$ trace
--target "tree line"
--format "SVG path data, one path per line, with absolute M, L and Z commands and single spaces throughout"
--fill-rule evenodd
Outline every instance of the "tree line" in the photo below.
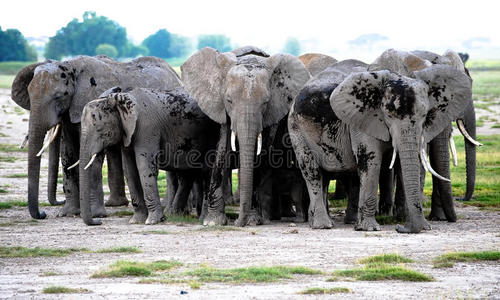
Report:
M 223 52 L 231 50 L 233 46 L 229 37 L 220 34 L 198 35 L 196 46 L 189 38 L 161 29 L 147 37 L 141 44 L 136 45 L 127 38 L 126 28 L 104 16 L 99 16 L 94 12 L 87 11 L 83 15 L 82 22 L 75 18 L 56 32 L 55 36 L 50 37 L 45 47 L 43 56 L 47 59 L 53 59 L 60 60 L 64 57 L 79 55 L 95 55 L 102 54 L 114 58 L 120 58 L 150 55 L 168 59 L 168 58 L 187 57 L 195 48 L 199 49 L 208 46 Z M 9 29 L 3 32 L 0 26 L 0 61 L 37 61 L 37 54 L 35 50 L 17 29 Z M 295 38 L 289 38 L 285 45 L 284 51 L 294 55 L 300 54 L 300 44 Z

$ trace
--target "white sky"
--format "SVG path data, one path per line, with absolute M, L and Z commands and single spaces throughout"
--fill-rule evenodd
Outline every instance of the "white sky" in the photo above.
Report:
M 8 0 L 2 2 L 0 13 L 0 25 L 2 29 L 17 28 L 27 37 L 52 36 L 73 18 L 81 18 L 84 11 L 89 10 L 108 17 L 126 28 L 129 36 L 135 43 L 140 43 L 144 38 L 162 28 L 166 28 L 170 32 L 194 38 L 199 34 L 221 33 L 229 36 L 234 43 L 240 46 L 252 44 L 274 52 L 279 52 L 288 36 L 297 37 L 302 43 L 303 51 L 331 53 L 337 58 L 345 58 L 354 57 L 347 46 L 347 41 L 352 40 L 362 34 L 377 33 L 389 38 L 381 47 L 386 48 L 391 47 L 401 49 L 423 49 L 441 52 L 445 49 L 451 48 L 462 52 L 462 42 L 474 37 L 487 37 L 492 41 L 487 47 L 493 49 L 493 56 L 500 58 L 500 1 L 496 0 L 451 1 L 429 0 L 408 1 L 400 0 L 375 0 L 321 1 L 317 0 L 287 1 L 258 0 L 246 1 L 218 1 L 214 0 L 198 1 L 181 0 L 171 1 L 157 1 L 145 0 L 129 2 L 123 1 L 90 0 L 78 1 L 72 0 L 34 1 Z

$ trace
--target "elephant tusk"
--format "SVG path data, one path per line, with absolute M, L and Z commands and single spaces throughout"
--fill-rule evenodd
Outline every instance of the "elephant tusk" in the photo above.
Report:
M 84 170 L 87 170 L 88 166 L 89 168 L 90 166 L 93 162 L 95 159 L 97 155 L 97 153 L 95 154 L 91 157 L 91 159 L 88 164 L 84 167 Z
M 75 167 L 79 164 L 80 161 L 79 160 L 77 161 L 72 165 L 67 168 L 67 170 L 69 170 Z
M 470 136 L 466 130 L 462 120 L 460 119 L 459 118 L 456 122 L 459 129 L 462 135 L 473 144 L 477 146 L 481 146 L 484 145 L 475 140 Z
M 423 164 L 425 165 L 423 166 L 427 166 L 427 170 L 434 176 L 444 181 L 451 182 L 451 180 L 440 175 L 432 168 L 427 159 L 427 155 L 424 149 L 422 149 L 421 152 L 420 156 Z
M 262 146 L 262 134 L 260 133 L 257 139 L 257 154 L 258 156 L 261 152 Z
M 427 164 L 426 163 L 426 159 L 423 157 L 426 157 L 426 154 L 424 149 L 422 149 L 420 155 L 421 163 L 425 171 L 428 172 Z
M 391 161 L 389 168 L 390 169 L 392 169 L 394 165 L 396 159 L 397 153 L 395 148 L 393 148 L 393 153 Z
M 37 154 L 36 156 L 38 157 L 42 155 L 42 154 L 48 147 L 55 138 L 57 135 L 59 130 L 60 124 L 57 124 L 55 128 L 55 130 L 53 126 L 49 131 L 48 136 L 50 136 L 50 139 L 46 142 L 44 144 L 41 149 Z
M 234 131 L 232 131 L 231 136 L 231 147 L 232 151 L 236 151 L 236 135 Z
M 449 144 L 453 159 L 453 165 L 456 166 L 458 165 L 457 154 L 457 153 L 454 141 L 452 134 L 450 137 Z
M 27 134 L 24 139 L 22 143 L 20 144 L 19 149 L 23 149 L 26 145 L 29 139 L 29 134 Z

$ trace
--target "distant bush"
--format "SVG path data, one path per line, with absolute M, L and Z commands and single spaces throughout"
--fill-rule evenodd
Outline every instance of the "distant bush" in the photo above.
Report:
M 96 47 L 95 52 L 96 55 L 105 55 L 112 58 L 117 58 L 118 54 L 118 50 L 113 45 L 107 44 L 101 44 Z
M 4 31 L 0 28 L 0 62 L 7 61 L 37 61 L 37 55 L 36 51 L 33 46 L 29 45 L 27 41 L 18 29 L 8 29 Z
M 7 62 L 0 62 L 0 74 L 5 75 L 13 75 L 17 74 L 17 72 L 26 66 L 36 62 L 34 61 L 25 62 L 23 61 L 11 61 Z

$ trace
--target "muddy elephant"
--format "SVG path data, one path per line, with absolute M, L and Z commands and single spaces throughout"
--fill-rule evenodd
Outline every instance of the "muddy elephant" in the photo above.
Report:
M 254 175 L 254 158 L 260 152 L 262 145 L 261 134 L 265 128 L 276 125 L 288 112 L 293 99 L 303 85 L 311 76 L 300 60 L 291 55 L 281 54 L 270 56 L 263 51 L 255 47 L 247 46 L 230 52 L 220 53 L 216 50 L 208 47 L 199 51 L 189 58 L 181 67 L 182 73 L 181 78 L 191 96 L 197 100 L 202 110 L 212 119 L 222 125 L 224 132 L 233 132 L 232 145 L 239 144 L 240 212 L 235 224 L 239 226 L 249 225 L 252 221 L 250 215 L 258 215 L 252 208 L 253 179 Z M 208 197 L 208 212 L 203 224 L 225 224 L 227 221 L 224 210 L 224 200 L 221 196 L 216 199 Z M 221 148 L 218 154 L 218 166 L 224 166 L 221 161 L 229 150 Z M 213 197 L 221 193 L 209 192 Z M 221 135 L 221 141 L 229 137 Z M 221 172 L 217 166 L 213 172 Z
M 316 76 L 316 75 L 324 70 L 328 67 L 338 62 L 335 58 L 324 54 L 316 53 L 307 53 L 298 57 L 305 66 L 312 76 Z
M 458 54 L 450 50 L 446 51 L 442 56 L 428 51 L 418 51 L 406 52 L 389 49 L 382 54 L 369 68 L 370 71 L 389 70 L 407 76 L 413 77 L 413 64 L 418 61 L 416 57 L 427 61 L 427 67 L 434 65 L 445 65 L 450 66 L 468 75 L 468 71 L 465 68 Z M 481 144 L 474 140 L 476 131 L 474 105 L 471 96 L 466 103 L 466 107 L 461 114 L 458 115 L 456 119 L 459 128 L 465 139 L 467 184 L 466 185 L 466 198 L 470 198 L 474 190 L 475 180 L 475 170 L 476 146 Z M 450 177 L 450 158 L 448 146 L 452 149 L 453 159 L 456 164 L 456 151 L 452 137 L 452 128 L 451 123 L 444 128 L 445 129 L 428 142 L 430 164 L 438 173 L 448 178 Z M 453 201 L 451 183 L 448 181 L 439 180 L 433 177 L 433 182 L 432 203 L 430 217 L 431 220 L 447 220 L 451 222 L 457 221 Z M 396 209 L 396 214 L 400 217 L 404 217 L 405 211 L 400 207 Z M 404 203 L 404 199 L 396 199 L 396 203 Z M 403 193 L 398 193 L 400 198 L 405 196 Z
M 313 228 L 330 228 L 332 224 L 324 205 L 324 195 L 323 172 L 343 172 L 356 169 L 360 177 L 358 219 L 355 230 L 379 230 L 379 226 L 375 220 L 379 177 L 383 154 L 392 149 L 399 155 L 408 217 L 405 225 L 396 227 L 398 232 L 419 232 L 430 227 L 423 215 L 421 199 L 422 190 L 420 173 L 422 165 L 442 180 L 447 179 L 434 172 L 428 162 L 424 146 L 445 128 L 457 116 L 463 111 L 468 98 L 471 94 L 471 83 L 468 76 L 450 66 L 432 66 L 426 61 L 414 56 L 415 60 L 412 66 L 415 79 L 384 70 L 372 72 L 365 71 L 353 73 L 353 66 L 349 73 L 344 69 L 336 70 L 328 69 L 321 73 L 316 82 L 312 80 L 306 85 L 297 98 L 289 119 L 289 129 L 301 170 L 307 183 L 311 202 L 309 210 L 310 223 Z M 327 103 L 334 111 L 326 111 Z M 329 104 L 324 100 L 331 93 Z M 355 67 L 367 68 L 366 64 Z
M 181 212 L 186 206 L 186 202 L 193 183 L 194 179 L 209 173 L 210 153 L 214 151 L 219 137 L 220 125 L 209 118 L 202 112 L 196 102 L 180 87 L 169 91 L 140 88 L 126 90 L 114 89 L 102 98 L 88 103 L 82 113 L 82 130 L 80 146 L 80 156 L 81 216 L 87 225 L 98 225 L 101 221 L 93 219 L 90 212 L 93 201 L 90 191 L 96 178 L 93 174 L 97 165 L 98 170 L 102 161 L 102 152 L 109 147 L 118 146 L 122 152 L 124 168 L 135 212 L 129 223 L 155 224 L 163 220 L 163 209 L 158 195 L 157 177 L 159 169 L 175 172 L 180 182 L 173 202 L 174 210 Z
M 45 212 L 39 211 L 38 202 L 40 164 L 40 150 L 46 148 L 47 144 L 42 146 L 45 134 L 50 128 L 56 128 L 53 132 L 62 131 L 61 154 L 64 176 L 64 187 L 66 203 L 59 213 L 59 216 L 79 214 L 79 201 L 78 168 L 67 169 L 78 160 L 79 154 L 80 126 L 81 114 L 85 104 L 96 98 L 104 91 L 114 86 L 142 86 L 156 88 L 170 88 L 177 87 L 182 85 L 176 73 L 167 63 L 160 59 L 152 57 L 142 57 L 126 63 L 117 62 L 105 56 L 90 57 L 86 56 L 79 56 L 64 62 L 48 61 L 27 66 L 18 73 L 12 85 L 12 99 L 19 105 L 26 109 L 30 109 L 28 152 L 28 205 L 30 213 L 33 218 L 42 219 L 46 217 Z M 120 202 L 126 200 L 124 192 L 123 173 L 121 166 L 121 157 L 117 149 L 109 149 L 112 153 L 108 156 L 110 168 L 109 177 L 111 194 L 110 198 Z M 95 213 L 99 215 L 105 214 L 104 205 L 100 204 Z

